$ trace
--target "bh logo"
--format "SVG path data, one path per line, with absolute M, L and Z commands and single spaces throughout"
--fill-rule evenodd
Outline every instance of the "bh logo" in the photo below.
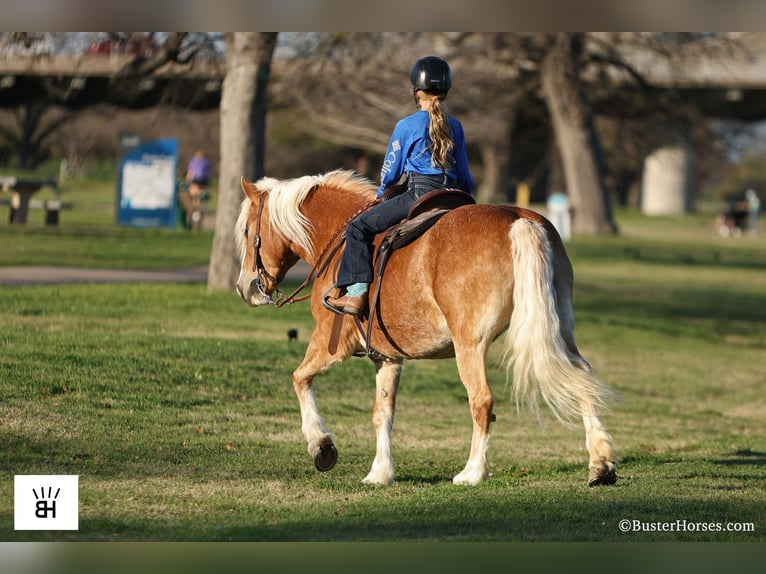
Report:
M 40 496 L 38 497 L 37 491 L 33 488 L 32 492 L 37 500 L 35 515 L 38 518 L 48 518 L 49 512 L 52 514 L 52 518 L 56 519 L 56 503 L 55 499 L 58 498 L 61 489 L 57 487 L 55 495 L 51 496 L 52 492 L 52 487 L 48 486 L 47 501 L 45 497 L 45 487 L 40 487 Z
M 79 482 L 79 475 L 16 475 L 14 483 L 14 530 L 78 530 Z

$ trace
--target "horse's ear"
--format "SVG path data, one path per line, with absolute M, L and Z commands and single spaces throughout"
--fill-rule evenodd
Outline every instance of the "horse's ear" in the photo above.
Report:
M 241 179 L 241 185 L 243 190 L 247 196 L 253 202 L 256 198 L 256 194 L 259 194 L 257 187 L 252 183 L 246 180 L 244 176 Z

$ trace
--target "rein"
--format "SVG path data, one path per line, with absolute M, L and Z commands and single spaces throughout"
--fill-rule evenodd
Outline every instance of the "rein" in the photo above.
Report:
M 352 220 L 381 201 L 378 197 L 361 207 L 338 227 L 320 254 L 316 262 L 312 267 L 303 283 L 285 298 L 279 288 L 275 286 L 276 299 L 272 299 L 270 294 L 265 292 L 264 277 L 276 286 L 278 280 L 268 272 L 263 265 L 260 253 L 261 239 L 261 223 L 264 201 L 262 197 L 259 204 L 256 228 L 256 233 L 253 239 L 253 246 L 255 253 L 253 261 L 253 273 L 257 273 L 256 287 L 261 295 L 269 299 L 270 304 L 280 307 L 309 299 L 312 294 L 309 293 L 300 297 L 295 297 L 308 286 L 314 278 L 324 273 L 330 262 L 346 239 L 343 233 Z

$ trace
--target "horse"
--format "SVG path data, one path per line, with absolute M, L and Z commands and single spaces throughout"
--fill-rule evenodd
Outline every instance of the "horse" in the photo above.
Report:
M 450 210 L 419 238 L 392 253 L 378 287 L 378 312 L 369 319 L 335 315 L 322 304 L 322 297 L 309 296 L 315 326 L 302 361 L 291 377 L 300 408 L 302 431 L 317 470 L 330 470 L 337 460 L 337 449 L 317 407 L 311 383 L 316 375 L 354 355 L 368 356 L 375 366 L 376 391 L 372 419 L 376 435 L 376 453 L 364 483 L 391 485 L 396 475 L 390 446 L 396 398 L 404 360 L 455 358 L 460 378 L 467 392 L 473 425 L 470 453 L 465 467 L 451 480 L 456 484 L 477 485 L 488 477 L 487 449 L 494 399 L 488 380 L 486 363 L 489 345 L 504 333 L 502 363 L 507 369 L 516 403 L 538 411 L 541 396 L 559 420 L 568 424 L 581 417 L 585 430 L 585 443 L 589 456 L 589 486 L 615 483 L 616 461 L 612 438 L 605 430 L 596 411 L 609 407 L 616 394 L 608 384 L 592 375 L 592 367 L 575 346 L 572 300 L 573 270 L 560 237 L 549 220 L 531 210 L 507 205 L 497 206 L 476 203 Z M 280 297 L 279 284 L 299 258 L 311 265 L 311 293 L 328 293 L 335 285 L 332 271 L 340 257 L 344 230 L 350 220 L 375 202 L 377 185 L 353 171 L 338 170 L 283 180 L 265 177 L 254 183 L 242 178 L 243 200 L 234 232 L 241 265 L 235 291 L 251 307 L 294 302 L 296 297 Z M 340 321 L 335 350 L 328 345 L 335 320 Z

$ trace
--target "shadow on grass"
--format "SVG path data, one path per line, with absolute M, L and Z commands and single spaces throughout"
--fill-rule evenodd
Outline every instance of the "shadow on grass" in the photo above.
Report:
M 766 452 L 760 451 L 755 451 L 748 449 L 742 449 L 734 452 L 728 458 L 718 459 L 712 461 L 716 464 L 728 466 L 746 465 L 761 466 L 766 466 Z
M 764 538 L 756 529 L 762 516 L 756 508 L 745 508 L 736 502 L 718 501 L 677 500 L 671 493 L 649 499 L 642 495 L 615 500 L 611 493 L 572 491 L 558 497 L 538 497 L 540 492 L 521 489 L 515 495 L 490 491 L 449 486 L 455 492 L 447 493 L 441 488 L 438 498 L 416 495 L 387 500 L 373 492 L 362 500 L 350 505 L 341 499 L 325 506 L 294 510 L 275 517 L 259 513 L 238 516 L 208 515 L 180 523 L 159 518 L 128 520 L 101 519 L 80 521 L 80 537 L 86 539 L 127 539 L 231 541 L 510 541 L 752 541 Z M 739 531 L 727 531 L 735 522 Z
M 742 269 L 763 269 L 766 264 L 766 252 L 758 249 L 750 249 L 750 244 L 719 246 L 704 243 L 696 245 L 690 243 L 680 246 L 664 241 L 634 240 L 625 240 L 613 243 L 602 240 L 596 243 L 578 243 L 567 246 L 567 250 L 576 268 L 579 261 L 592 260 L 601 262 L 612 261 L 619 262 L 632 261 L 661 266 L 675 267 L 681 265 L 702 268 L 715 268 L 731 270 Z
M 576 287 L 581 295 L 576 296 L 576 308 L 579 313 L 589 313 L 604 320 L 645 328 L 649 321 L 653 321 L 653 328 L 670 335 L 685 327 L 684 322 L 690 320 L 708 320 L 718 323 L 740 321 L 740 328 L 747 329 L 747 325 L 758 331 L 766 320 L 766 297 L 752 294 L 715 289 L 695 289 L 691 286 L 687 289 L 653 289 L 646 291 L 622 289 L 618 298 L 614 295 L 615 288 L 597 284 L 580 282 Z M 705 339 L 718 340 L 720 336 L 713 325 Z M 704 335 L 705 330 L 695 325 L 689 325 L 690 332 Z

